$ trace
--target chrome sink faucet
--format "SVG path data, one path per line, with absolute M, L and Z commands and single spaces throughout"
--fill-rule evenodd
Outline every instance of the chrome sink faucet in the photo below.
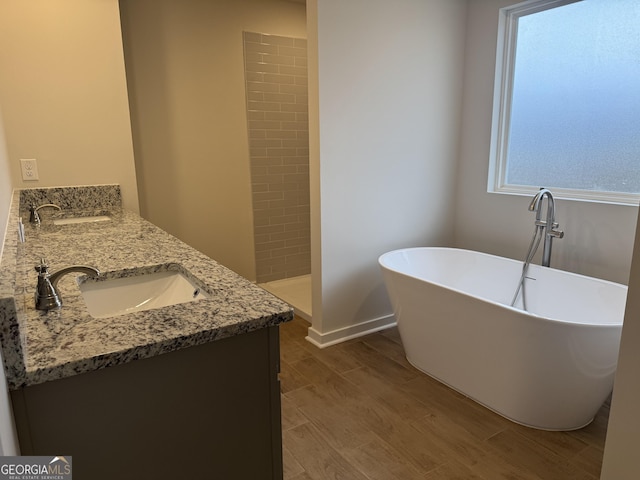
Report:
M 58 210 L 62 210 L 59 206 L 55 204 L 49 203 L 50 204 L 45 204 L 38 206 L 32 204 L 30 208 L 30 222 L 39 225 L 41 221 L 38 211 L 43 208 L 48 207 L 54 208 Z
M 530 211 L 536 211 L 536 226 L 544 229 L 544 238 L 542 260 L 542 266 L 550 267 L 550 263 L 553 238 L 563 238 L 564 234 L 563 230 L 557 230 L 558 224 L 555 220 L 555 202 L 552 194 L 547 188 L 541 188 L 536 194 L 528 207 Z M 545 197 L 547 200 L 546 207 L 546 219 L 542 221 L 542 204 Z
M 99 270 L 93 267 L 85 266 L 72 266 L 64 268 L 50 275 L 47 268 L 49 268 L 45 259 L 41 259 L 40 264 L 36 265 L 35 269 L 38 273 L 38 280 L 35 295 L 35 309 L 46 311 L 62 307 L 62 301 L 59 293 L 57 290 L 57 284 L 61 277 L 67 274 L 74 272 L 82 273 L 97 278 L 100 274 Z

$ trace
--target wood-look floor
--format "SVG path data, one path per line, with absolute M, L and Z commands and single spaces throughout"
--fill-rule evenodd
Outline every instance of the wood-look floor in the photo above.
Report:
M 593 423 L 581 430 L 570 432 L 545 432 L 516 425 L 416 370 L 407 361 L 396 329 L 386 330 L 321 350 L 304 340 L 309 324 L 298 316 L 293 321 L 281 326 L 281 374 L 284 480 L 334 479 L 368 480 L 481 480 L 514 479 L 531 480 L 595 480 L 599 478 L 608 417 L 608 407 L 602 408 Z

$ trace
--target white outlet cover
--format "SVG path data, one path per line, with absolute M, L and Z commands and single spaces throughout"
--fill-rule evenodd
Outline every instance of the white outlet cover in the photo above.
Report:
M 25 181 L 35 181 L 39 179 L 37 164 L 36 159 L 20 159 L 21 165 L 22 179 Z

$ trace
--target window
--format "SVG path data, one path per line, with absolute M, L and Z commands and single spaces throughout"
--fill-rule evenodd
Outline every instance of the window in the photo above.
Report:
M 638 204 L 640 197 L 640 0 L 536 0 L 501 9 L 494 100 L 489 191 L 505 193 L 532 193 L 540 187 L 550 188 L 559 197 L 631 204 Z

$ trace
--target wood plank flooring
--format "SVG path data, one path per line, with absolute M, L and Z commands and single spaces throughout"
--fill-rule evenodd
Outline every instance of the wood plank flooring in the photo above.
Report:
M 481 406 L 418 371 L 407 362 L 396 328 L 387 330 L 321 350 L 306 341 L 308 322 L 298 317 L 291 322 L 281 325 L 281 376 L 284 476 L 285 480 L 389 480 L 393 479 L 412 480 L 597 480 L 600 474 L 608 416 L 608 406 L 603 406 L 593 423 L 583 429 L 572 432 L 546 432 L 519 426 Z

